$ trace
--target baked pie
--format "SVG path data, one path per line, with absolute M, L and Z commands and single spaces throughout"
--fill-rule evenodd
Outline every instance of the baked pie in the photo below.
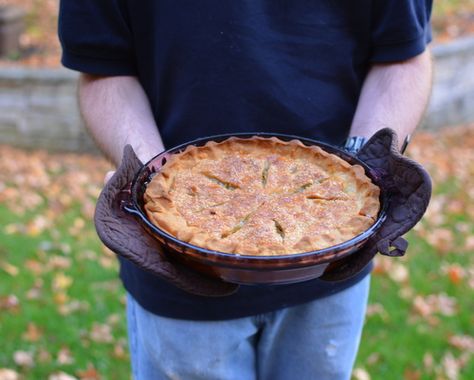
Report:
M 233 137 L 221 142 L 211 141 L 200 147 L 188 146 L 183 152 L 172 155 L 150 182 L 144 194 L 144 208 L 150 221 L 164 231 L 181 240 L 200 247 L 221 252 L 243 255 L 281 255 L 314 251 L 335 245 L 351 239 L 366 230 L 375 223 L 380 208 L 378 187 L 368 178 L 360 165 L 353 165 L 317 146 L 307 146 L 298 140 L 284 141 L 277 138 L 254 137 L 249 139 Z

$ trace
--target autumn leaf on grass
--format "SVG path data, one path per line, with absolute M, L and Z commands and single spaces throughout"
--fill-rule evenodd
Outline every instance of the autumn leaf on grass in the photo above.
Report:
M 72 364 L 74 361 L 74 357 L 73 359 L 72 354 L 68 347 L 62 347 L 59 351 L 57 355 L 57 359 L 56 360 L 59 365 L 65 365 Z
M 448 341 L 450 345 L 460 350 L 461 351 L 469 353 L 474 354 L 474 337 L 466 335 L 454 335 L 449 338 Z
M 112 314 L 107 317 L 107 324 L 111 326 L 117 326 L 122 318 L 120 314 L 116 313 Z
M 403 375 L 404 380 L 420 380 L 421 378 L 421 372 L 417 369 L 411 369 L 407 368 L 404 372 L 404 377 Z
M 4 270 L 7 273 L 11 276 L 14 277 L 18 275 L 19 271 L 19 269 L 15 266 L 7 262 L 3 261 L 1 262 L 0 263 L 0 269 Z
M 24 262 L 24 267 L 25 267 L 32 273 L 37 276 L 41 275 L 45 270 L 45 269 L 42 263 L 36 260 L 32 259 L 29 259 Z
M 73 278 L 64 274 L 65 273 L 59 273 L 54 276 L 52 285 L 53 291 L 60 292 L 58 291 L 63 291 L 70 287 L 71 286 L 73 282 Z
M 84 301 L 75 300 L 71 300 L 71 301 L 61 304 L 59 304 L 58 309 L 59 313 L 62 315 L 69 315 L 76 312 L 81 311 L 87 311 L 90 309 L 90 305 L 88 302 Z
M 43 295 L 43 287 L 44 283 L 42 279 L 41 278 L 37 278 L 34 283 L 32 288 L 28 290 L 26 294 L 26 298 L 29 300 L 33 300 L 40 299 Z
M 389 277 L 395 282 L 400 283 L 407 283 L 407 282 L 409 278 L 409 272 L 406 266 L 402 264 L 399 262 L 395 262 L 393 266 L 392 265 L 392 269 L 389 273 Z
M 27 224 L 26 229 L 26 234 L 29 236 L 37 236 L 44 232 L 44 231 L 52 226 L 52 222 L 42 215 L 37 215 L 31 222 Z
M 80 380 L 100 380 L 101 378 L 100 374 L 97 371 L 91 363 L 89 363 L 87 368 L 86 370 L 78 371 L 77 374 L 78 375 Z
M 357 380 L 371 380 L 371 376 L 370 375 L 365 369 L 361 368 L 355 368 L 352 373 L 352 379 Z
M 446 202 L 446 197 L 443 195 L 434 195 L 431 199 L 428 207 L 423 217 L 424 222 L 427 223 L 431 226 L 438 226 L 444 223 L 445 220 L 444 209 Z
M 35 363 L 34 362 L 33 355 L 31 352 L 23 351 L 15 351 L 13 355 L 14 363 L 21 367 L 33 367 Z
M 423 357 L 423 364 L 426 374 L 431 374 L 433 371 L 435 367 L 435 361 L 432 354 L 430 352 L 426 352 Z
M 375 265 L 374 270 L 374 274 L 387 275 L 395 282 L 400 283 L 406 283 L 409 279 L 409 272 L 405 264 L 399 260 L 395 260 L 392 258 L 380 256 L 377 256 L 374 261 Z
M 71 226 L 68 230 L 68 231 L 70 235 L 75 237 L 80 235 L 84 228 L 86 224 L 83 218 L 80 218 L 78 217 L 74 219 Z
M 441 272 L 446 276 L 447 276 L 451 283 L 455 285 L 459 285 L 462 281 L 465 276 L 465 270 L 460 265 L 456 264 L 445 264 L 441 266 Z
M 6 225 L 3 230 L 4 230 L 4 233 L 8 235 L 19 234 L 23 234 L 26 230 L 26 226 L 20 223 L 12 223 L 7 225 Z
M 47 265 L 49 269 L 55 270 L 60 269 L 65 270 L 63 269 L 67 269 L 71 267 L 72 262 L 71 258 L 57 255 L 51 255 L 53 256 L 49 256 Z
M 29 342 L 36 342 L 42 338 L 43 334 L 42 329 L 38 328 L 36 324 L 32 322 L 29 322 L 27 328 L 25 332 L 22 336 L 23 339 Z
M 128 357 L 127 345 L 126 341 L 122 339 L 118 343 L 114 345 L 113 354 L 114 357 L 120 360 L 124 360 L 129 358 Z
M 53 300 L 58 307 L 58 310 L 69 301 L 69 296 L 64 292 L 58 292 L 53 294 Z
M 436 314 L 449 317 L 456 315 L 458 311 L 457 301 L 454 297 L 450 297 L 443 293 L 439 294 L 434 294 L 424 297 L 420 295 L 415 296 L 413 301 L 412 308 L 415 314 L 425 319 L 430 325 L 437 325 L 439 321 L 434 315 Z
M 459 378 L 459 374 L 461 367 L 461 363 L 453 356 L 451 352 L 447 352 L 449 353 L 445 354 L 442 360 L 442 366 L 444 374 L 446 375 L 449 380 L 458 380 Z
M 68 374 L 64 372 L 55 372 L 48 377 L 48 380 L 77 380 L 77 378 Z
M 41 363 L 47 363 L 51 362 L 52 358 L 51 353 L 46 349 L 42 347 L 40 347 L 37 353 L 37 361 Z
M 20 376 L 17 372 L 12 369 L 6 368 L 0 368 L 0 380 L 20 380 Z
M 0 311 L 4 311 L 2 310 L 13 312 L 19 312 L 20 310 L 20 303 L 16 295 L 9 295 L 5 296 L 0 296 Z
M 447 228 L 435 228 L 428 232 L 426 238 L 427 242 L 436 249 L 439 253 L 446 253 L 455 249 L 454 238 L 453 231 Z
M 94 323 L 91 330 L 89 335 L 91 340 L 98 343 L 110 343 L 113 341 L 112 330 L 110 325 L 104 324 Z
M 378 303 L 373 303 L 375 304 L 370 304 L 367 306 L 366 315 L 369 318 L 375 315 L 378 315 L 384 321 L 388 320 L 389 316 L 382 304 Z
M 474 235 L 469 235 L 471 236 L 467 236 L 465 240 L 463 249 L 468 252 L 470 251 L 474 251 Z

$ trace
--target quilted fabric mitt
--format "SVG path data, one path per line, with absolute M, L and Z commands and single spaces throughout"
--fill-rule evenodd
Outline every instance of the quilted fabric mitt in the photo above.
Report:
M 401 154 L 398 149 L 397 136 L 393 130 L 387 128 L 379 131 L 364 145 L 356 156 L 374 170 L 381 181 L 382 189 L 390 194 L 386 220 L 381 227 L 366 243 L 357 253 L 330 264 L 325 273 L 321 279 L 332 281 L 344 280 L 357 274 L 370 262 L 377 253 L 389 256 L 401 256 L 405 254 L 408 244 L 402 236 L 416 225 L 426 211 L 431 195 L 431 181 L 429 175 L 421 165 Z
M 169 261 L 158 243 L 132 216 L 123 210 L 122 203 L 129 195 L 129 186 L 134 176 L 142 166 L 141 162 L 136 156 L 131 146 L 127 145 L 124 150 L 124 155 L 120 166 L 101 192 L 96 207 L 94 219 L 97 232 L 100 238 L 105 245 L 117 254 L 129 260 L 138 266 L 162 278 L 183 290 L 197 295 L 208 296 L 223 296 L 231 294 L 238 289 L 238 285 L 227 283 L 206 277 L 179 264 Z

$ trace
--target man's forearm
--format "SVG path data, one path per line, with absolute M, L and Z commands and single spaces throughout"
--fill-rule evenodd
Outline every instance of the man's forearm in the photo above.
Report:
M 378 130 L 387 127 L 397 131 L 400 146 L 406 136 L 412 133 L 420 122 L 427 106 L 431 89 L 432 75 L 432 65 L 430 52 L 426 50 L 425 52 L 409 60 L 395 63 L 374 65 L 370 70 L 364 84 L 350 132 L 350 136 L 362 136 L 368 138 Z
M 100 77 L 82 74 L 79 83 L 79 98 L 80 108 L 87 127 L 100 149 L 117 165 L 120 163 L 124 146 L 128 144 L 132 145 L 139 159 L 145 162 L 164 149 L 163 144 L 156 125 L 148 100 L 142 87 L 136 78 L 124 76 L 116 77 Z

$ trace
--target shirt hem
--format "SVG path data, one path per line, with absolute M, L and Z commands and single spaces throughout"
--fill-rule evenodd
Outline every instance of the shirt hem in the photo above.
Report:
M 137 72 L 135 66 L 129 61 L 110 58 L 94 57 L 78 54 L 67 50 L 63 50 L 61 62 L 63 66 L 73 70 L 89 74 L 109 76 L 120 76 L 127 75 L 136 76 Z
M 224 297 L 207 297 L 191 295 L 160 279 L 149 273 L 142 271 L 126 260 L 119 257 L 121 262 L 121 278 L 125 288 L 143 308 L 152 313 L 164 317 L 187 320 L 202 320 L 212 321 L 233 319 L 257 315 L 305 303 L 332 295 L 351 287 L 366 277 L 372 271 L 373 263 L 369 264 L 358 274 L 347 280 L 336 282 L 329 282 L 318 279 L 296 284 L 288 285 L 260 286 L 241 286 L 236 294 Z
M 424 51 L 431 40 L 431 36 L 429 32 L 427 32 L 414 39 L 398 43 L 392 42 L 393 43 L 380 44 L 375 46 L 369 60 L 372 63 L 384 63 L 402 61 L 412 58 L 420 54 Z

